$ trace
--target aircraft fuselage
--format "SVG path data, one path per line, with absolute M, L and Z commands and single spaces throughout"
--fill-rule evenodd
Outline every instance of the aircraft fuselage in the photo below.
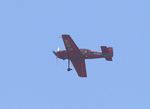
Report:
M 62 50 L 55 53 L 55 55 L 59 58 L 65 60 L 63 59 L 68 59 L 81 58 L 88 59 L 101 58 L 105 58 L 107 55 L 108 54 L 103 55 L 105 54 L 102 54 L 102 52 L 99 52 L 86 49 L 80 49 L 80 53 L 82 54 L 76 55 L 75 55 L 73 51 Z M 109 56 L 109 53 L 108 55 Z

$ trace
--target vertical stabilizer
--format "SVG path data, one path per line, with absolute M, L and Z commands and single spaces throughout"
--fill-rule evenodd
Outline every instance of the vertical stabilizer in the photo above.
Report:
M 102 46 L 101 45 L 102 54 L 107 61 L 112 61 L 113 53 L 113 48 L 112 47 Z

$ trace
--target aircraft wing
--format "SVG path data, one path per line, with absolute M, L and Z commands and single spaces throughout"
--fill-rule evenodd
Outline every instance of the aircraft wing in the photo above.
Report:
M 69 35 L 62 35 L 62 38 L 64 42 L 65 47 L 67 51 L 72 51 L 74 55 L 77 54 L 79 55 L 80 54 L 80 50 L 79 49 L 72 39 Z
M 62 35 L 62 38 L 64 42 L 65 47 L 68 52 L 70 52 L 70 55 L 73 55 L 71 56 L 75 55 L 75 57 L 79 57 L 77 56 L 81 57 L 79 56 L 82 55 L 79 49 L 72 39 L 69 35 Z M 71 59 L 71 61 L 78 75 L 78 76 L 83 77 L 87 77 L 86 70 L 85 60 L 81 58 L 80 58 L 75 58 Z
M 86 70 L 85 59 L 75 59 L 70 61 L 72 62 L 72 63 L 78 75 L 78 76 L 83 77 L 87 77 Z

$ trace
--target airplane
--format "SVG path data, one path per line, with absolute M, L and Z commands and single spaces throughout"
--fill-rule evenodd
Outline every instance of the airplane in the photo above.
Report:
M 71 35 L 65 34 L 63 34 L 62 37 L 66 50 L 59 50 L 59 47 L 57 51 L 53 51 L 53 52 L 56 56 L 57 57 L 63 60 L 67 59 L 68 61 L 68 66 L 67 71 L 71 71 L 72 69 L 70 67 L 70 61 L 71 61 L 79 77 L 87 77 L 86 67 L 85 60 L 86 59 L 104 58 L 108 61 L 112 61 L 113 53 L 113 49 L 112 47 L 102 46 L 101 45 L 101 50 L 102 52 L 95 51 L 87 49 L 79 49 L 77 45 L 75 43 L 70 36 Z

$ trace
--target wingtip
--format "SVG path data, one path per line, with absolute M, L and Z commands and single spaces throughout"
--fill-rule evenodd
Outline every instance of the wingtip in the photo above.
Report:
M 70 37 L 70 35 L 68 34 L 62 34 L 62 37 Z
M 78 76 L 82 78 L 87 78 L 87 76 Z
M 86 75 L 77 75 L 82 78 L 86 78 L 88 76 Z

